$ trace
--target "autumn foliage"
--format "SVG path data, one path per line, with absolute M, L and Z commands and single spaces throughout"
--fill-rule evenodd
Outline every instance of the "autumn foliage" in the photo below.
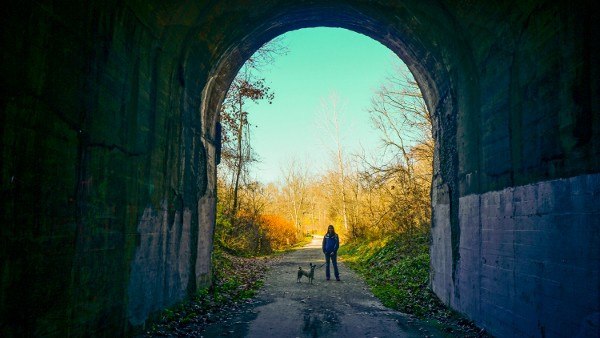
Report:
M 290 221 L 278 215 L 268 214 L 264 215 L 260 214 L 250 214 L 246 212 L 240 212 L 232 219 L 221 214 L 218 215 L 216 232 L 215 237 L 218 246 L 238 255 L 257 255 L 268 254 L 278 250 L 283 250 L 297 244 L 300 238 L 296 229 Z
M 222 136 L 223 146 L 217 181 L 218 209 L 216 235 L 217 243 L 233 251 L 246 255 L 270 253 L 296 244 L 306 234 L 323 234 L 329 224 L 334 225 L 344 242 L 367 240 L 377 240 L 402 233 L 417 235 L 426 234 L 430 226 L 431 210 L 430 190 L 432 182 L 434 145 L 432 116 L 426 106 L 416 82 L 406 67 L 395 70 L 374 94 L 368 111 L 372 124 L 380 136 L 379 151 L 350 153 L 342 138 L 344 103 L 336 94 L 323 101 L 319 112 L 321 128 L 333 160 L 315 172 L 313 162 L 305 162 L 294 158 L 298 154 L 290 154 L 289 162 L 282 167 L 282 178 L 279 182 L 264 184 L 251 175 L 250 166 L 259 160 L 251 146 L 251 110 L 254 104 L 271 102 L 274 96 L 264 79 L 258 75 L 254 62 L 262 61 L 262 57 L 253 57 L 233 81 L 221 110 Z M 270 55 L 274 49 L 267 44 L 266 55 Z
M 278 215 L 270 214 L 266 215 L 261 215 L 260 219 L 261 221 L 261 225 L 265 230 L 267 238 L 271 245 L 272 249 L 279 250 L 285 249 L 287 247 L 296 243 L 297 239 L 297 234 L 294 225 L 288 220 Z

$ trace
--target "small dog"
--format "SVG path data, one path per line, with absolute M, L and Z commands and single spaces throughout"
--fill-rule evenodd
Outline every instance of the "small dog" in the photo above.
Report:
M 300 283 L 301 281 L 302 276 L 306 276 L 309 280 L 309 283 L 312 284 L 313 282 L 314 277 L 314 273 L 316 266 L 311 263 L 309 263 L 310 265 L 310 272 L 303 270 L 302 267 L 299 267 L 297 275 L 297 283 Z

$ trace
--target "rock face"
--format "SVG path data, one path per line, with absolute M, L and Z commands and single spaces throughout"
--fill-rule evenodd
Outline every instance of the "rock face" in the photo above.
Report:
M 216 137 L 217 112 L 229 84 L 246 58 L 266 41 L 289 30 L 317 26 L 344 27 L 372 37 L 396 52 L 415 74 L 435 119 L 436 156 L 434 166 L 432 249 L 432 287 L 440 298 L 498 336 L 594 335 L 599 320 L 600 196 L 599 27 L 593 22 L 599 11 L 590 2 L 522 1 L 469 1 L 264 1 L 259 6 L 247 1 L 125 1 L 68 2 L 15 1 L 2 10 L 0 125 L 0 235 L 0 331 L 3 336 L 40 336 L 125 335 L 142 326 L 149 316 L 209 283 L 215 208 L 215 180 L 219 141 Z

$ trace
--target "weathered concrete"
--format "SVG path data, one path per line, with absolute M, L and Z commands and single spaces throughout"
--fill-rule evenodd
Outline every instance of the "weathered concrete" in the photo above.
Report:
M 460 197 L 460 258 L 453 280 L 440 261 L 432 263 L 436 275 L 433 281 L 433 288 L 444 300 L 460 311 L 470 314 L 472 319 L 486 327 L 494 327 L 497 336 L 565 336 L 592 337 L 598 335 L 600 287 L 600 249 L 598 245 L 600 224 L 600 174 L 595 174 L 543 182 L 485 193 Z M 434 241 L 444 244 L 443 233 L 435 232 Z M 448 250 L 444 249 L 439 255 L 447 261 Z
M 210 280 L 210 255 L 214 225 L 215 174 L 218 161 L 217 112 L 228 86 L 245 59 L 266 41 L 289 30 L 317 26 L 343 27 L 369 36 L 388 46 L 404 60 L 414 74 L 434 115 L 435 152 L 433 202 L 432 286 L 441 298 L 499 336 L 569 335 L 585 327 L 585 322 L 597 323 L 600 299 L 589 296 L 598 273 L 593 268 L 598 259 L 598 175 L 600 171 L 599 54 L 598 8 L 589 1 L 429 1 L 305 0 L 264 1 L 259 5 L 246 1 L 122 1 L 72 2 L 14 1 L 2 10 L 0 101 L 0 238 L 0 331 L 4 335 L 125 335 L 160 308 L 175 303 Z M 514 231 L 530 228 L 540 232 Z

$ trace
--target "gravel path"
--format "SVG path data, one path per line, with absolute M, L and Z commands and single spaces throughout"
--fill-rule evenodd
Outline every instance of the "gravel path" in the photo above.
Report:
M 266 277 L 264 286 L 259 292 L 254 302 L 232 315 L 228 322 L 209 325 L 203 332 L 204 337 L 232 336 L 239 337 L 397 337 L 437 337 L 442 335 L 438 330 L 427 324 L 396 311 L 384 307 L 378 299 L 374 297 L 361 278 L 342 263 L 338 261 L 341 281 L 325 281 L 325 267 L 317 268 L 313 285 L 309 284 L 304 276 L 301 283 L 296 283 L 298 266 L 308 269 L 310 262 L 319 266 L 325 262 L 321 249 L 321 238 L 314 238 L 312 242 L 306 246 L 283 256 L 278 262 L 274 263 Z

